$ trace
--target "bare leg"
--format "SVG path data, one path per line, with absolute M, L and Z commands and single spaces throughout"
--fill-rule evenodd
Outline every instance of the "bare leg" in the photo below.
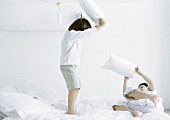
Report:
M 128 111 L 132 113 L 134 117 L 140 117 L 144 114 L 143 113 L 138 111 L 132 110 L 127 107 L 122 105 L 122 106 L 121 106 L 116 105 L 112 106 L 115 111 L 118 110 L 124 111 Z
M 74 107 L 77 96 L 80 89 L 78 88 L 74 89 L 73 89 L 69 91 L 68 98 L 68 110 L 66 114 L 76 114 L 74 110 Z
M 160 100 L 159 96 L 151 94 L 149 94 L 145 92 L 138 90 L 136 90 L 124 96 L 128 97 L 126 98 L 139 99 L 148 99 L 155 103 L 159 102 Z

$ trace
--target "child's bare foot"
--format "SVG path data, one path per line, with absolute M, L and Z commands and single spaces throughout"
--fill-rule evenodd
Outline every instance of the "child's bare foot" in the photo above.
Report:
M 141 112 L 133 110 L 132 113 L 134 117 L 137 117 L 139 118 L 144 114 Z
M 154 103 L 156 103 L 160 101 L 161 100 L 159 96 L 157 95 L 151 95 L 151 96 L 150 100 Z
M 74 112 L 67 112 L 63 114 L 75 115 L 77 114 Z

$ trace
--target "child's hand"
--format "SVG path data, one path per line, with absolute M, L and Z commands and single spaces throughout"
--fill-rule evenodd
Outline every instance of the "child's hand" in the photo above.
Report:
M 105 26 L 106 23 L 104 19 L 102 18 L 100 19 L 99 20 L 99 25 L 96 26 L 97 31 L 98 31 Z
M 124 80 L 129 80 L 129 78 L 125 76 L 124 75 Z
M 106 22 L 102 17 L 99 21 L 99 25 L 103 26 L 107 23 Z
M 138 65 L 135 69 L 136 73 L 139 69 L 139 68 Z
M 138 65 L 135 69 L 135 72 L 140 75 L 140 71 Z

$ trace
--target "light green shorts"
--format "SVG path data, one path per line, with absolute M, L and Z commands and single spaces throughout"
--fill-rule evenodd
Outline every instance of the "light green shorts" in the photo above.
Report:
M 81 88 L 81 84 L 79 76 L 78 77 L 77 66 L 75 65 L 60 65 L 60 69 L 62 73 L 66 83 L 67 87 L 69 91 L 76 88 Z

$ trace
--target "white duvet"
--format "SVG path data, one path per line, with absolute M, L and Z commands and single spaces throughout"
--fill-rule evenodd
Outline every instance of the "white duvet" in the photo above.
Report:
M 145 114 L 140 118 L 133 117 L 131 113 L 127 111 L 113 111 L 112 109 L 112 105 L 115 104 L 122 103 L 126 103 L 124 102 L 126 101 L 111 97 L 106 96 L 108 97 L 100 97 L 84 98 L 78 99 L 76 102 L 76 110 L 78 114 L 79 115 L 71 115 L 63 114 L 66 112 L 67 108 L 67 103 L 66 99 L 62 98 L 53 105 L 56 109 L 49 113 L 36 115 L 37 114 L 33 114 L 27 115 L 21 118 L 19 117 L 7 117 L 2 120 L 170 120 L 170 116 L 163 112 L 154 112 Z

